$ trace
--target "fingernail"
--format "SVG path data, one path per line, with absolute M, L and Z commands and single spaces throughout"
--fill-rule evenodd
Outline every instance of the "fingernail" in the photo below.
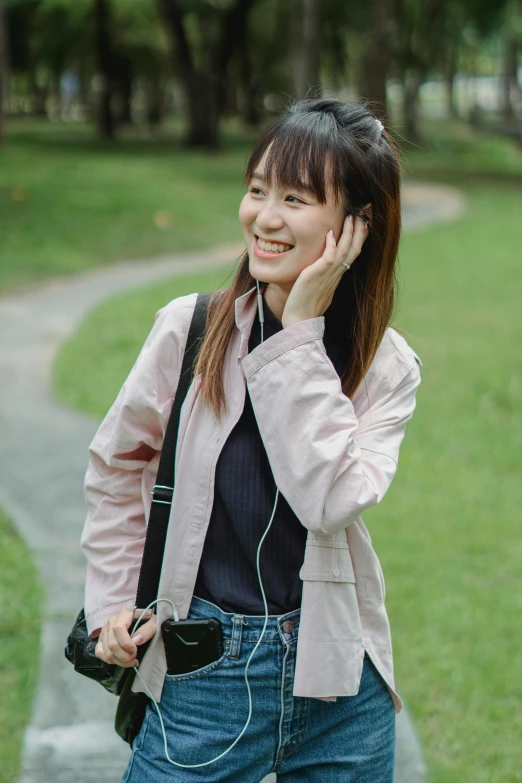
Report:
M 139 644 L 143 642 L 143 636 L 139 633 L 132 636 L 131 639 L 135 644 Z
M 329 232 L 328 232 L 332 239 L 334 238 L 334 234 L 333 230 L 329 230 Z
M 349 222 L 353 224 L 354 220 L 354 218 L 353 214 L 350 214 L 349 217 Z

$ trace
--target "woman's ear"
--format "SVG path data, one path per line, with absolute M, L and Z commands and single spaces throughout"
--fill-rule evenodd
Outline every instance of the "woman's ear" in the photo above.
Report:
M 363 206 L 361 211 L 364 215 L 368 221 L 370 226 L 372 225 L 372 205 L 373 204 L 369 203 L 364 206 Z

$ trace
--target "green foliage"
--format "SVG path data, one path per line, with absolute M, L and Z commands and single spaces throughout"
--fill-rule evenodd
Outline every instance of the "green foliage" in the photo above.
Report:
M 97 72 L 97 63 L 94 15 L 94 4 L 92 0 L 31 0 L 8 6 L 8 19 L 11 63 L 14 70 L 23 71 L 37 70 L 41 78 L 43 73 L 55 77 L 68 68 L 78 69 L 84 76 L 91 76 Z M 109 4 L 111 23 L 112 44 L 117 58 L 131 60 L 134 71 L 144 75 L 156 74 L 167 67 L 167 48 L 164 33 L 153 2 L 146 0 L 112 0 Z
M 58 75 L 69 66 L 77 64 L 79 60 L 86 61 L 92 64 L 95 57 L 94 38 L 94 24 L 91 0 L 42 0 L 36 8 L 29 31 L 33 61 L 46 68 L 54 75 Z
M 3 512 L 0 510 L 0 728 L 0 783 L 17 783 L 20 767 L 20 757 L 25 727 L 30 717 L 38 671 L 39 649 L 39 631 L 42 613 L 43 598 L 42 589 L 31 555 Z

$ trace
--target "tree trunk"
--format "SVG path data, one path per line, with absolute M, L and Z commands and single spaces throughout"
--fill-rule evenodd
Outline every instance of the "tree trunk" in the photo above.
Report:
M 248 34 L 245 21 L 238 40 L 241 99 L 239 105 L 239 110 L 242 121 L 248 127 L 258 127 L 261 117 L 261 105 L 257 81 L 252 72 L 250 57 Z
M 315 97 L 319 97 L 321 90 L 319 68 L 319 44 L 318 37 L 319 15 L 318 0 L 294 0 L 292 18 L 292 32 L 293 50 L 292 54 L 293 88 L 294 97 L 299 100 L 305 98 L 309 92 Z
M 187 126 L 185 134 L 185 143 L 189 146 L 204 147 L 215 149 L 218 145 L 218 124 L 216 115 L 217 98 L 211 75 L 197 73 L 194 65 L 193 58 L 185 28 L 181 6 L 178 0 L 157 0 L 159 13 L 166 26 L 169 39 L 171 56 L 178 71 L 184 90 L 187 115 Z
M 102 139 L 113 139 L 115 134 L 115 123 L 112 108 L 114 69 L 114 59 L 112 49 L 110 33 L 110 9 L 108 0 L 95 0 L 95 15 L 97 56 L 101 79 L 101 90 L 98 97 L 98 132 Z
M 501 113 L 504 119 L 509 120 L 515 119 L 515 113 L 511 95 L 512 87 L 516 86 L 518 79 L 518 42 L 516 38 L 510 36 L 505 40 L 504 61 L 504 76 L 502 80 Z
M 147 95 L 147 124 L 151 133 L 157 130 L 162 120 L 164 113 L 164 95 L 165 93 L 163 81 L 160 76 L 151 77 L 147 80 L 148 84 Z
M 423 79 L 422 74 L 416 70 L 410 70 L 406 72 L 403 81 L 403 115 L 405 135 L 408 140 L 414 142 L 420 141 L 420 136 L 418 124 L 419 116 L 419 95 L 420 89 Z
M 183 12 L 179 0 L 157 0 L 160 15 L 166 25 L 169 37 L 171 53 L 184 88 L 187 110 L 187 126 L 185 143 L 189 146 L 217 149 L 219 145 L 219 122 L 226 105 L 228 64 L 237 45 L 237 38 L 254 0 L 237 0 L 228 10 L 219 15 L 219 32 L 216 38 L 217 42 L 213 50 L 205 54 L 205 61 L 211 64 L 204 70 L 197 70 L 184 25 Z
M 444 74 L 444 82 L 446 97 L 446 110 L 449 117 L 453 119 L 458 119 L 460 115 L 455 99 L 454 82 L 457 68 L 456 53 L 455 48 L 451 47 L 447 50 Z
M 127 58 L 119 58 L 117 64 L 118 80 L 120 96 L 120 110 L 118 122 L 129 125 L 133 123 L 132 112 L 133 78 L 132 62 Z
M 5 13 L 3 4 L 0 0 L 0 145 L 4 140 L 4 102 L 6 97 L 8 77 L 7 33 L 5 22 Z
M 213 150 L 218 149 L 220 145 L 219 132 L 219 121 L 220 117 L 219 106 L 220 101 L 218 88 L 212 76 L 206 74 L 198 73 L 193 75 L 189 85 L 185 85 L 188 114 L 188 126 L 185 141 L 189 147 L 201 147 Z
M 256 128 L 259 124 L 261 120 L 261 109 L 259 91 L 256 83 L 251 74 L 248 78 L 245 73 L 242 80 L 241 99 L 239 109 L 242 122 L 248 127 L 252 128 Z
M 389 43 L 389 29 L 390 5 L 389 0 L 372 0 L 371 13 L 373 23 L 371 32 L 368 37 L 368 42 L 360 59 L 360 73 L 359 88 L 361 96 L 371 102 L 371 108 L 380 119 L 386 120 L 388 112 L 386 86 L 390 60 Z
M 38 84 L 36 74 L 36 69 L 32 63 L 28 73 L 29 84 L 32 96 L 33 114 L 39 117 L 45 117 L 47 112 L 46 113 L 47 90 L 46 88 Z

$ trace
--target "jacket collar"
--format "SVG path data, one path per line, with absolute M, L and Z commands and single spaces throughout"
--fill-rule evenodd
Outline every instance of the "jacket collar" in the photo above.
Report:
M 235 300 L 235 322 L 240 332 L 243 333 L 252 323 L 257 305 L 256 290 L 256 285 L 244 294 Z

